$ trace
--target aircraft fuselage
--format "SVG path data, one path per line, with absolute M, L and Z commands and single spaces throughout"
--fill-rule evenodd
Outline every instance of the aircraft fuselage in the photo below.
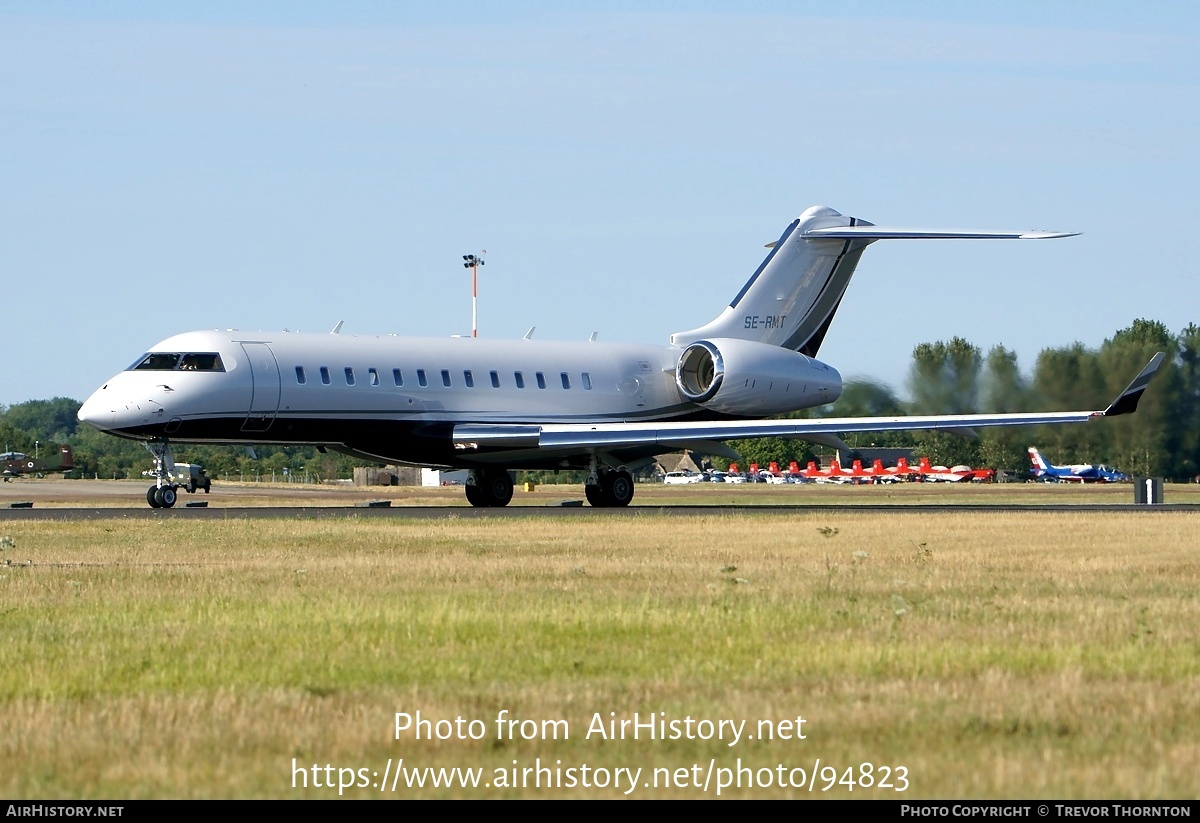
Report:
M 453 444 L 453 428 L 461 424 L 631 423 L 667 419 L 714 419 L 731 417 L 686 399 L 676 383 L 681 347 L 580 342 L 283 333 L 272 334 L 215 331 L 185 333 L 164 340 L 90 396 L 79 412 L 81 421 L 118 436 L 183 443 L 321 445 L 385 462 L 468 468 L 492 463 L 487 450 L 467 453 Z M 801 379 L 787 402 L 797 409 L 833 401 L 842 386 L 836 370 L 806 357 L 798 362 L 812 380 Z M 587 454 L 563 455 L 544 448 L 525 454 L 506 448 L 503 463 L 510 468 L 586 467 Z M 742 378 L 753 393 L 754 379 Z

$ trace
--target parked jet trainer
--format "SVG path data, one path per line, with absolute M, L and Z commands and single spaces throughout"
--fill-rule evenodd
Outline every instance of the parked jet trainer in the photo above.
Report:
M 1103 411 L 762 421 L 768 416 L 830 403 L 842 392 L 839 372 L 815 357 L 864 249 L 876 240 L 933 238 L 1014 239 L 1065 237 L 1065 233 L 888 229 L 815 205 L 791 223 L 729 305 L 708 325 L 671 335 L 668 346 L 464 338 L 408 338 L 384 335 L 316 334 L 204 331 L 183 333 L 158 343 L 86 399 L 78 419 L 110 434 L 144 440 L 155 454 L 157 479 L 146 495 L 151 506 L 171 508 L 176 500 L 170 443 L 317 445 L 380 462 L 469 469 L 466 497 L 473 506 L 505 506 L 512 498 L 514 469 L 587 469 L 586 497 L 593 506 L 628 506 L 634 494 L 633 473 L 661 453 L 683 449 L 728 456 L 735 454 L 723 441 L 778 435 L 836 445 L 838 432 L 937 429 L 1075 422 L 1131 412 L 1163 357 L 1159 353 L 1118 398 Z

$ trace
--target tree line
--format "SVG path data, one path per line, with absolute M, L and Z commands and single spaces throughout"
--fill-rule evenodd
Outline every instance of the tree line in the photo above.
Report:
M 1028 446 L 1035 445 L 1054 463 L 1104 463 L 1127 473 L 1191 480 L 1200 475 L 1200 328 L 1193 324 L 1174 335 L 1161 322 L 1138 319 L 1094 349 L 1078 344 L 1042 350 L 1029 375 L 1020 368 L 1015 353 L 999 345 L 986 352 L 963 338 L 920 344 L 914 350 L 907 387 L 910 400 L 903 401 L 890 386 L 866 381 L 849 381 L 836 403 L 791 415 L 797 417 L 843 417 L 1103 409 L 1159 350 L 1167 354 L 1163 365 L 1143 396 L 1137 413 L 1083 424 L 981 429 L 975 438 L 941 432 L 885 432 L 851 435 L 847 441 L 852 448 L 889 447 L 907 448 L 939 465 L 967 465 L 1024 472 L 1029 469 Z M 52 455 L 59 444 L 71 445 L 76 463 L 75 476 L 109 478 L 138 477 L 153 461 L 140 443 L 103 434 L 77 422 L 78 400 L 58 397 L 0 408 L 0 440 L 11 450 Z M 175 450 L 176 461 L 202 463 L 213 477 L 282 477 L 283 470 L 321 480 L 348 478 L 361 460 L 309 447 L 262 447 L 253 456 L 244 448 L 179 445 Z M 731 442 L 747 463 L 806 463 L 818 456 L 810 443 L 779 438 Z

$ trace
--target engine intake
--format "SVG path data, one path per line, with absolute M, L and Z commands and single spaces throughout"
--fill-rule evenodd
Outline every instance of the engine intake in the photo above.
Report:
M 696 341 L 685 348 L 676 366 L 676 384 L 681 395 L 688 400 L 718 412 L 737 415 L 761 417 L 831 403 L 841 394 L 841 375 L 830 366 L 800 353 L 768 344 L 731 338 Z
M 680 358 L 676 372 L 677 386 L 683 395 L 694 402 L 703 403 L 711 399 L 719 390 L 724 378 L 724 366 L 719 349 L 707 341 L 700 341 L 689 346 Z

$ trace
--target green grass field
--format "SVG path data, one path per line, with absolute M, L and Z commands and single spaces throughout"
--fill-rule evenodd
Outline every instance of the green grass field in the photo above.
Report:
M 730 797 L 1013 798 L 1193 798 L 1200 794 L 1200 569 L 1195 515 L 1168 513 L 1007 513 L 737 512 L 685 518 L 642 515 L 484 520 L 330 519 L 6 522 L 0 593 L 0 795 L 25 798 L 621 797 L 703 797 L 720 792 Z M 680 739 L 605 740 L 587 731 L 596 721 L 635 719 L 679 720 Z M 408 787 L 406 770 L 392 787 L 400 758 L 405 770 L 435 767 L 481 769 L 479 787 Z M 433 722 L 419 741 L 411 728 L 396 733 L 397 712 Z M 699 739 L 709 728 L 687 719 L 712 721 L 725 739 Z M 499 715 L 532 723 L 496 727 Z

